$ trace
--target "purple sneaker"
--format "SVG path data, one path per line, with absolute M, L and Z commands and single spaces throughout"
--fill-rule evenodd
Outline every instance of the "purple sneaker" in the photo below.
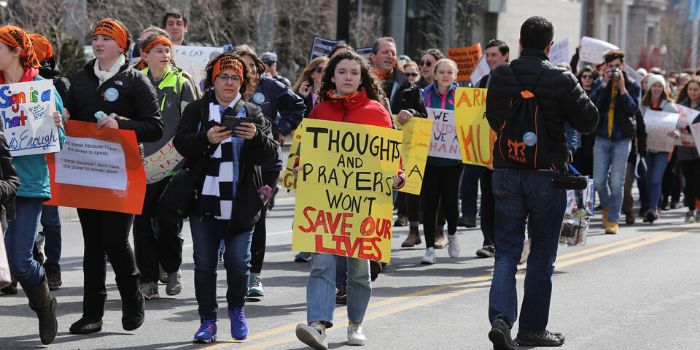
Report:
M 245 316 L 243 307 L 239 307 L 232 310 L 229 309 L 228 312 L 229 318 L 231 322 L 231 334 L 234 339 L 239 340 L 243 340 L 247 338 L 249 330 L 247 324 Z
M 202 321 L 198 330 L 194 336 L 193 343 L 211 343 L 216 341 L 217 326 L 216 325 L 215 320 L 205 320 L 202 315 Z

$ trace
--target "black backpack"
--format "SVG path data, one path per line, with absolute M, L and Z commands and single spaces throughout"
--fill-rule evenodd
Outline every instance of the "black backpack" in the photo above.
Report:
M 545 69 L 538 77 L 534 85 L 529 88 L 522 83 L 513 70 L 513 75 L 520 84 L 523 90 L 510 101 L 510 109 L 498 132 L 498 142 L 497 146 L 503 159 L 509 162 L 533 169 L 547 169 L 551 168 L 550 144 L 546 126 L 537 97 L 533 94 L 534 88 L 547 70 Z

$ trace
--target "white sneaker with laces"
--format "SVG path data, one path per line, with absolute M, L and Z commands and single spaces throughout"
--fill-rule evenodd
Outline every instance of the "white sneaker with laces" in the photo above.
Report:
M 456 234 L 450 235 L 448 233 L 448 253 L 451 258 L 456 258 L 459 256 L 460 252 L 460 248 L 457 236 Z
M 308 324 L 301 323 L 297 325 L 296 330 L 296 335 L 299 340 L 313 348 L 319 350 L 328 350 L 328 342 L 326 333 L 324 327 L 319 324 L 319 322 L 312 322 Z
M 436 257 L 433 248 L 428 248 L 424 257 L 421 261 L 421 264 L 435 264 L 436 262 Z
M 348 345 L 355 345 L 364 346 L 366 343 L 366 338 L 362 331 L 362 325 L 357 323 L 353 323 L 351 322 L 348 327 L 347 335 L 348 337 Z

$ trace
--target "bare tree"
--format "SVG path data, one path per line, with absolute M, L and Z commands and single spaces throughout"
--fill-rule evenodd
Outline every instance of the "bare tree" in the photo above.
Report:
M 384 23 L 384 18 L 381 6 L 370 4 L 364 4 L 362 9 L 354 8 L 350 14 L 351 18 L 350 23 L 354 26 L 350 32 L 350 42 L 356 48 L 366 47 L 371 46 L 382 31 Z
M 329 38 L 335 38 L 335 1 L 331 0 L 277 0 L 277 19 L 275 44 L 278 54 L 282 57 L 292 57 L 295 62 L 301 66 L 306 66 L 310 51 L 313 37 L 317 35 Z
M 453 38 L 453 47 L 465 47 L 481 41 L 481 38 L 472 38 L 472 27 L 479 23 L 479 18 L 476 12 L 477 7 L 481 4 L 483 0 L 455 0 L 455 8 L 454 14 L 447 6 L 445 0 L 426 0 L 421 3 L 426 9 L 430 21 L 434 26 L 435 30 L 430 32 L 421 32 L 425 37 L 429 47 L 441 48 L 449 48 L 450 44 L 443 41 L 447 33 L 451 31 Z M 453 20 L 454 24 L 450 24 Z
M 667 11 L 662 14 L 660 29 L 660 41 L 661 45 L 666 47 L 666 52 L 663 56 L 661 64 L 663 68 L 671 70 L 683 69 L 686 65 L 690 63 L 690 58 L 688 54 L 691 46 L 692 30 L 692 24 L 687 18 L 687 13 L 679 11 Z

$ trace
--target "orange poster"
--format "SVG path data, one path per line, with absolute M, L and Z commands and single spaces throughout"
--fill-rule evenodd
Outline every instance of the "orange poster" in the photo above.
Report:
M 137 214 L 141 214 L 146 190 L 146 176 L 134 131 L 105 128 L 97 130 L 97 124 L 72 120 L 65 126 L 66 136 L 65 144 L 60 153 L 46 155 L 50 175 L 52 199 L 44 204 L 51 205 Z
M 473 46 L 461 48 L 447 48 L 447 54 L 448 58 L 454 60 L 457 64 L 459 71 L 456 81 L 467 81 L 471 80 L 470 75 L 475 68 L 482 54 L 480 43 Z

